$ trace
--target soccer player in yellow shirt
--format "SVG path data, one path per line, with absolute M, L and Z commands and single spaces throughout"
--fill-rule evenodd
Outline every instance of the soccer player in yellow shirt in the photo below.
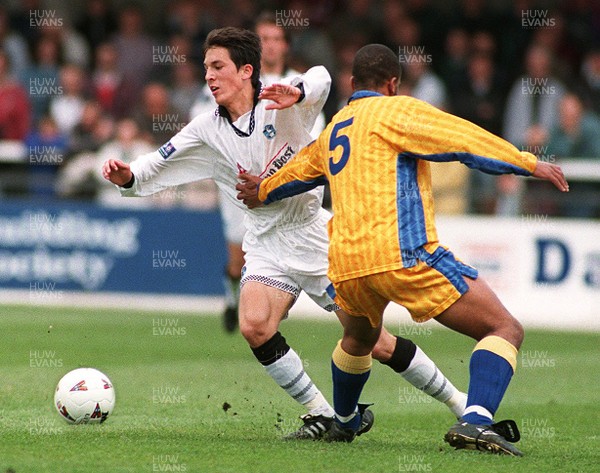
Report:
M 360 423 L 357 401 L 370 373 L 371 351 L 381 330 L 383 311 L 391 300 L 406 307 L 415 321 L 422 322 L 431 319 L 477 340 L 470 362 L 470 379 L 467 406 L 460 421 L 450 428 L 444 439 L 452 446 L 520 456 L 521 452 L 508 442 L 519 440 L 515 422 L 493 424 L 493 418 L 516 367 L 517 353 L 523 339 L 523 329 L 473 268 L 457 260 L 451 251 L 439 243 L 435 226 L 429 162 L 459 161 L 471 168 L 494 174 L 511 173 L 548 180 L 563 192 L 569 190 L 560 167 L 542 161 L 471 123 L 410 97 L 396 95 L 400 74 L 398 59 L 390 49 L 381 45 L 367 45 L 357 52 L 353 66 L 353 95 L 320 136 L 274 175 L 262 181 L 253 175 L 240 175 L 239 198 L 251 207 L 265 204 L 309 190 L 328 181 L 331 189 L 334 215 L 329 222 L 329 278 L 334 285 L 336 301 L 348 315 L 339 317 L 345 333 L 331 355 L 336 419 L 328 433 L 329 440 L 352 439 Z

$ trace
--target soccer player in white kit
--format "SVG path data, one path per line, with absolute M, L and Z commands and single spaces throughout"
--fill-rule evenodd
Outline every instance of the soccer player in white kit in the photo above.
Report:
M 205 43 L 206 80 L 218 105 L 217 111 L 199 115 L 157 151 L 139 157 L 129 165 L 116 160 L 108 160 L 103 166 L 104 177 L 119 186 L 123 196 L 147 196 L 169 187 L 209 178 L 213 179 L 227 197 L 241 207 L 235 188 L 238 173 L 247 172 L 264 177 L 273 174 L 310 141 L 309 132 L 327 97 L 331 80 L 325 68 L 318 66 L 282 84 L 261 89 L 259 80 L 261 47 L 259 37 L 249 30 L 227 27 L 211 31 Z M 331 284 L 327 278 L 328 244 L 326 225 L 331 215 L 321 205 L 322 189 L 317 189 L 265 207 L 245 211 L 246 234 L 243 245 L 246 261 L 241 282 L 240 309 L 240 330 L 258 360 L 278 385 L 309 411 L 302 417 L 304 424 L 287 438 L 310 439 L 320 438 L 332 426 L 334 410 L 305 371 L 301 360 L 279 331 L 279 326 L 302 289 L 325 310 L 346 316 L 330 297 Z M 466 401 L 466 395 L 455 388 L 424 353 L 410 340 L 393 336 L 384 329 L 373 351 L 373 357 L 402 375 L 407 381 L 448 406 L 455 416 L 460 417 Z M 363 419 L 367 419 L 360 433 L 366 432 L 372 426 L 373 414 L 363 406 Z
M 244 265 L 244 254 L 242 246 L 243 238 L 246 230 L 244 220 L 245 209 L 239 207 L 238 202 L 234 202 L 220 192 L 219 205 L 227 247 L 228 259 L 225 271 L 225 309 L 223 315 L 223 327 L 228 332 L 234 332 L 237 327 L 238 321 L 239 289 L 242 269 Z M 287 58 L 290 45 L 290 37 L 282 26 L 278 25 L 276 16 L 271 12 L 264 12 L 258 16 L 254 28 L 261 41 L 262 48 L 260 81 L 263 86 L 267 86 L 281 82 L 284 78 L 292 78 L 301 74 L 287 65 Z M 208 85 L 206 83 L 191 110 L 190 120 L 201 113 L 209 111 L 213 112 L 218 105 L 213 97 Z M 310 134 L 312 139 L 316 139 L 326 124 L 324 113 L 318 114 Z

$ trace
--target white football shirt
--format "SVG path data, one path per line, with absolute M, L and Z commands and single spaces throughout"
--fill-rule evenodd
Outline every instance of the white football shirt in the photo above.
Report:
M 304 101 L 283 110 L 265 110 L 268 101 L 259 101 L 254 110 L 254 128 L 250 136 L 238 136 L 229 121 L 214 111 L 200 114 L 158 150 L 141 156 L 131 163 L 131 169 L 135 176 L 134 185 L 129 189 L 120 188 L 123 196 L 147 196 L 170 187 L 210 178 L 216 182 L 224 196 L 246 211 L 245 224 L 248 231 L 259 235 L 276 226 L 298 226 L 314 220 L 321 206 L 323 187 L 260 208 L 249 210 L 236 197 L 237 176 L 241 171 L 265 177 L 275 172 L 296 155 L 299 150 L 311 141 L 310 131 L 326 100 L 332 79 L 324 66 L 315 66 L 304 74 L 281 81 L 294 85 L 302 83 L 305 95 Z M 232 124 L 246 134 L 250 130 L 252 111 L 249 111 Z

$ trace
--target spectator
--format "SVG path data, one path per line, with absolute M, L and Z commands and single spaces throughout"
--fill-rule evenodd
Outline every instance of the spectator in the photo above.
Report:
M 41 118 L 36 129 L 27 136 L 25 140 L 29 155 L 29 191 L 32 196 L 42 198 L 55 197 L 55 180 L 59 167 L 63 163 L 68 147 L 68 139 L 66 135 L 62 133 L 56 124 L 50 116 L 46 115 Z
M 202 49 L 204 41 L 209 31 L 217 27 L 217 24 L 213 13 L 209 7 L 209 4 L 203 7 L 197 2 L 190 0 L 177 0 L 171 7 L 166 20 L 167 26 L 171 34 L 180 35 L 188 39 L 191 44 L 191 60 L 195 62 L 202 62 Z
M 68 18 L 61 18 L 62 22 L 62 26 L 58 28 L 51 26 L 42 27 L 42 35 L 53 39 L 59 46 L 62 58 L 64 62 L 76 65 L 82 68 L 88 68 L 91 61 L 91 53 L 89 45 L 83 35 L 73 28 Z
M 469 59 L 466 75 L 463 79 L 462 84 L 452 95 L 452 109 L 455 114 L 472 122 L 497 135 L 501 135 L 503 105 L 504 97 L 502 93 L 504 88 L 500 78 L 496 71 L 492 57 L 484 54 L 474 54 Z
M 109 159 L 119 159 L 126 163 L 133 161 L 136 157 L 151 152 L 156 148 L 141 137 L 138 126 L 134 120 L 126 118 L 117 122 L 115 138 L 102 146 L 98 152 L 93 168 L 98 187 L 97 200 L 101 205 L 113 207 L 149 207 L 152 203 L 152 199 L 123 199 L 118 192 L 115 192 L 114 185 L 104 179 L 101 174 L 102 163 Z
M 586 111 L 580 98 L 576 94 L 567 93 L 561 100 L 559 106 L 559 121 L 551 131 L 547 145 L 547 154 L 561 158 L 595 158 L 600 159 L 600 117 L 591 111 Z
M 84 13 L 76 25 L 77 30 L 84 36 L 92 49 L 96 50 L 99 45 L 108 41 L 116 30 L 116 20 L 113 12 L 107 0 L 87 0 Z
M 159 42 L 153 39 L 144 32 L 144 24 L 143 15 L 141 9 L 134 5 L 129 5 L 119 12 L 118 25 L 118 30 L 113 38 L 113 42 L 117 52 L 117 67 L 122 76 L 129 80 L 135 80 L 138 84 L 142 84 L 146 82 L 152 70 L 153 64 L 153 47 L 159 47 Z
M 30 106 L 26 92 L 22 86 L 10 75 L 10 64 L 8 55 L 6 50 L 0 49 L 0 140 L 23 140 L 26 136 L 29 130 L 30 124 Z
M 540 141 L 545 141 L 548 131 L 556 124 L 558 113 L 558 104 L 565 91 L 563 84 L 554 75 L 552 69 L 552 57 L 550 51 L 538 45 L 533 44 L 527 51 L 525 61 L 525 73 L 513 84 L 506 102 L 506 108 L 504 116 L 504 137 L 510 142 L 523 149 L 539 145 Z
M 583 103 L 577 95 L 568 93 L 561 100 L 559 107 L 559 123 L 550 132 L 546 153 L 551 156 L 567 160 L 571 158 L 593 158 L 600 161 L 600 117 L 591 111 L 585 110 Z M 568 217 L 589 218 L 600 216 L 600 200 L 600 193 L 597 183 L 579 182 L 575 181 L 571 186 L 571 194 L 568 199 L 562 200 L 560 206 L 561 214 Z
M 171 92 L 171 102 L 175 110 L 183 117 L 189 117 L 194 102 L 201 93 L 202 89 L 202 85 L 199 79 L 199 73 L 198 69 L 192 62 L 186 61 L 186 62 L 174 67 L 172 71 L 173 78 Z
M 20 79 L 22 84 L 28 90 L 32 108 L 32 119 L 34 123 L 40 120 L 42 116 L 48 113 L 48 107 L 52 96 L 60 94 L 59 82 L 60 48 L 58 43 L 52 38 L 45 36 L 41 36 L 35 46 L 35 62 L 26 69 Z
M 444 79 L 449 91 L 452 96 L 459 91 L 463 87 L 468 65 L 470 48 L 469 47 L 470 38 L 466 31 L 460 28 L 453 28 L 448 33 L 445 40 L 445 53 L 441 60 L 441 65 L 440 67 L 441 75 Z
M 138 94 L 136 88 L 136 84 L 131 80 L 127 79 L 119 69 L 117 64 L 118 54 L 115 46 L 111 43 L 102 43 L 96 50 L 96 65 L 92 75 L 92 87 L 93 95 L 105 112 L 116 118 L 121 118 L 130 112 L 133 107 Z
M 157 146 L 164 144 L 187 122 L 187 116 L 181 116 L 171 107 L 168 89 L 164 85 L 155 82 L 147 85 L 143 88 L 141 105 L 133 112 L 133 117 L 140 131 L 140 135 L 144 140 Z
M 597 46 L 589 51 L 585 56 L 581 68 L 581 80 L 579 86 L 582 95 L 583 95 L 586 106 L 592 110 L 597 114 L 600 114 L 600 46 Z
M 502 93 L 504 89 L 495 70 L 495 64 L 490 56 L 482 53 L 474 53 L 469 60 L 467 74 L 463 81 L 463 85 L 452 94 L 452 109 L 455 114 L 472 122 L 497 135 L 501 134 L 503 103 L 504 97 Z M 495 192 L 495 177 L 482 173 L 468 173 L 467 177 L 469 192 L 466 204 L 470 212 L 488 214 L 494 212 Z
M 84 152 L 94 152 L 98 150 L 100 146 L 111 138 L 112 134 L 112 121 L 102 113 L 102 109 L 98 103 L 94 101 L 87 101 L 84 105 L 79 123 L 75 126 L 71 132 L 68 151 L 69 156 L 75 155 Z
M 79 124 L 82 116 L 86 100 L 84 93 L 85 85 L 85 73 L 80 67 L 73 64 L 67 64 L 60 69 L 60 86 L 62 90 L 61 94 L 53 97 L 50 102 L 49 110 L 51 116 L 61 132 L 69 136 L 75 126 Z
M 527 50 L 525 61 L 525 74 L 514 83 L 509 93 L 504 114 L 504 138 L 522 150 L 531 150 L 535 155 L 537 149 L 547 141 L 549 131 L 557 124 L 558 110 L 558 104 L 565 92 L 565 88 L 559 80 L 555 78 L 552 68 L 552 57 L 550 51 L 540 45 L 534 44 Z M 505 175 L 499 177 L 497 181 L 499 194 L 497 203 L 496 212 L 502 215 L 518 215 L 521 211 L 524 181 L 518 179 L 514 176 Z
M 2 7 L 0 7 L 0 44 L 8 56 L 11 67 L 10 71 L 12 76 L 19 77 L 26 69 L 29 65 L 30 57 L 27 43 L 22 36 L 10 29 L 9 18 L 7 11 Z
M 417 54 L 418 55 L 409 55 L 406 61 L 403 65 L 405 74 L 400 85 L 400 90 L 401 94 L 409 95 L 424 101 L 438 108 L 443 109 L 447 109 L 447 98 L 445 86 L 441 79 L 431 70 L 429 64 L 430 56 Z

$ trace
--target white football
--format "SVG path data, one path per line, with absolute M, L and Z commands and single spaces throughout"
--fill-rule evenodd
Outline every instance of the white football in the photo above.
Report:
M 54 397 L 54 404 L 59 413 L 68 423 L 75 424 L 100 423 L 104 422 L 114 409 L 115 401 L 115 394 L 113 386 L 109 378 L 101 372 L 93 368 L 78 368 L 64 375 L 57 385 Z

